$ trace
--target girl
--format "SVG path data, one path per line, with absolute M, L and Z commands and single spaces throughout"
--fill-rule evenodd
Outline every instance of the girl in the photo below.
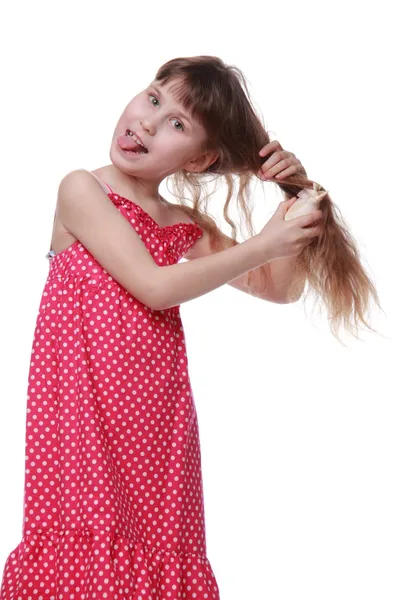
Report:
M 283 202 L 262 231 L 238 245 L 235 225 L 227 214 L 237 175 L 239 207 L 251 227 L 247 188 L 253 175 L 263 179 L 270 175 L 287 195 L 312 186 L 299 160 L 269 139 L 253 109 L 242 73 L 214 56 L 174 59 L 161 67 L 151 85 L 128 104 L 116 126 L 110 150 L 111 163 L 91 173 L 80 169 L 67 174 L 60 184 L 51 246 L 49 270 L 37 317 L 29 378 L 26 430 L 26 467 L 22 540 L 6 559 L 0 600 L 71 600 L 106 599 L 135 600 L 219 599 L 218 585 L 207 556 L 198 422 L 189 376 L 179 305 L 227 283 L 272 302 L 289 302 L 301 296 L 306 280 L 327 304 L 334 327 L 343 320 L 348 326 L 353 315 L 364 323 L 364 312 L 369 296 L 377 298 L 375 289 L 360 264 L 354 242 L 338 222 L 328 195 L 319 210 L 286 222 L 284 216 L 296 198 Z M 202 184 L 210 177 L 225 177 L 229 190 L 224 213 L 234 232 L 232 239 L 221 232 L 203 207 Z M 161 180 L 174 175 L 180 204 L 169 204 L 158 192 Z M 193 192 L 191 205 L 184 200 L 186 186 Z M 178 264 L 180 258 L 194 259 Z

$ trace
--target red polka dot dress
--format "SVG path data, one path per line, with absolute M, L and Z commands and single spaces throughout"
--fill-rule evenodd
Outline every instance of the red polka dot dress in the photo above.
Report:
M 184 334 L 178 306 L 156 311 L 144 305 L 114 280 L 78 240 L 59 254 L 49 251 L 49 272 L 39 307 L 32 349 L 27 397 L 25 480 L 22 540 L 6 559 L 1 588 L 1 600 L 219 600 L 218 586 L 206 554 L 205 525 L 198 421 L 189 378 Z M 107 186 L 106 193 L 138 233 L 157 265 L 175 264 L 203 233 L 196 223 L 180 223 L 162 228 L 135 203 L 116 194 Z

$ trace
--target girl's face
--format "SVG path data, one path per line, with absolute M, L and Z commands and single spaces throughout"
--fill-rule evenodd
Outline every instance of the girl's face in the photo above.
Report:
M 184 169 L 193 172 L 201 172 L 218 157 L 216 152 L 203 152 L 201 148 L 206 139 L 206 133 L 201 123 L 197 121 L 175 100 L 171 88 L 177 81 L 172 81 L 164 86 L 157 82 L 153 81 L 148 88 L 141 92 L 131 100 L 124 110 L 118 122 L 114 132 L 110 152 L 110 157 L 115 166 L 127 174 L 156 182 L 160 181 L 171 174 Z M 123 143 L 128 130 L 139 137 L 149 152 L 142 154 L 133 154 L 121 149 L 118 139 Z

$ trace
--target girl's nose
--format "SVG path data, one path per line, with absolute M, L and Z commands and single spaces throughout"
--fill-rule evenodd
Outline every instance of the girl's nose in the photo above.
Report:
M 148 135 L 153 135 L 155 131 L 155 123 L 149 119 L 145 118 L 147 119 L 142 119 L 140 122 L 142 128 L 150 134 Z

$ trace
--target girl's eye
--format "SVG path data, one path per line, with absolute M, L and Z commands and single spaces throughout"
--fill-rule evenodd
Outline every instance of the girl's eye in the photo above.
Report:
M 158 100 L 154 95 L 150 94 L 149 93 L 149 98 L 154 98 L 158 103 Z M 151 100 L 150 101 L 154 106 L 156 106 Z
M 159 102 L 157 97 L 152 94 L 149 94 L 150 102 L 154 105 L 152 106 L 157 106 L 158 104 L 155 104 L 152 99 L 156 100 L 157 103 Z M 180 130 L 184 130 L 184 126 L 183 125 L 179 120 L 175 119 L 174 121 L 180 125 L 180 129 L 179 129 L 176 127 L 173 128 Z
M 182 123 L 179 123 L 181 122 L 175 119 L 174 121 L 180 125 L 182 131 L 184 129 Z M 174 128 L 176 128 L 175 126 Z

